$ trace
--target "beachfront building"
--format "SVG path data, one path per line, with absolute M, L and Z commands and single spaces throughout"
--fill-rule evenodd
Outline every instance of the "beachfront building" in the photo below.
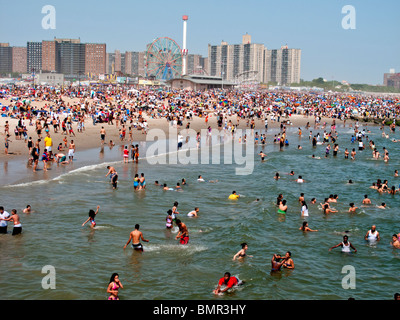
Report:
M 263 44 L 251 43 L 251 36 L 247 34 L 242 37 L 242 43 L 230 45 L 223 40 L 220 45 L 208 45 L 208 74 L 211 76 L 218 76 L 226 80 L 233 81 L 243 73 L 253 72 L 257 81 L 260 82 L 264 82 L 264 65 L 265 61 L 264 57 L 264 53 L 266 49 Z
M 70 79 L 78 78 L 85 74 L 85 44 L 81 43 L 79 39 L 55 39 L 56 43 L 57 50 L 56 59 L 56 65 L 58 65 L 57 72 L 64 74 L 66 78 L 72 78 Z
M 392 69 L 390 73 L 385 73 L 384 76 L 384 81 L 383 85 L 388 87 L 392 87 L 396 89 L 400 89 L 400 73 L 394 73 L 396 72 Z
M 106 73 L 106 44 L 90 43 L 81 43 L 80 39 L 75 39 L 55 38 L 52 40 L 44 40 L 40 42 L 27 42 L 26 53 L 26 67 L 23 71 L 23 62 L 17 63 L 20 67 L 14 72 L 26 72 L 31 73 L 44 72 L 63 73 L 68 78 L 76 78 L 86 74 L 102 74 Z M 16 64 L 18 59 L 23 61 L 23 58 L 17 58 L 17 53 L 14 58 Z M 21 51 L 20 56 L 24 53 Z
M 9 43 L 0 43 L 0 74 L 9 73 L 13 72 L 12 71 L 12 47 L 9 46 Z
M 27 70 L 27 48 L 25 47 L 12 47 L 12 72 L 19 73 L 25 73 Z
M 27 42 L 27 72 L 32 74 L 41 70 L 42 70 L 42 42 Z
M 188 54 L 187 57 L 187 74 L 207 74 L 207 65 L 208 59 L 198 54 Z
M 142 52 L 126 51 L 125 53 L 121 53 L 119 50 L 115 50 L 115 51 L 111 53 L 107 53 L 107 74 L 113 74 L 118 73 L 123 75 L 145 77 L 145 62 L 146 52 Z
M 171 87 L 171 89 L 175 90 L 189 90 L 198 91 L 211 89 L 218 88 L 231 89 L 236 83 L 226 80 L 222 79 L 221 77 L 202 75 L 197 75 L 191 74 L 193 75 L 186 75 L 179 78 L 169 79 L 171 80 L 166 81 L 167 85 Z
M 281 85 L 289 85 L 293 83 L 299 83 L 300 81 L 301 49 L 289 49 L 288 46 L 282 46 L 281 49 L 265 50 L 265 59 L 264 82 L 267 83 L 272 82 Z
M 106 73 L 106 44 L 86 43 L 85 46 L 85 75 L 90 74 L 97 75 Z
M 220 45 L 208 45 L 208 74 L 212 76 L 217 76 L 221 77 L 225 80 L 236 81 L 239 85 L 242 78 L 248 81 L 262 83 L 274 82 L 280 85 L 287 85 L 300 82 L 301 58 L 301 49 L 290 49 L 286 46 L 281 47 L 281 49 L 275 49 L 269 50 L 262 44 L 251 43 L 251 35 L 245 34 L 242 38 L 242 43 L 238 44 L 230 45 L 226 42 L 222 41 Z
M 52 73 L 44 73 L 40 72 L 35 74 L 34 80 L 34 84 L 37 85 L 43 85 L 58 86 L 62 86 L 64 83 L 64 75 L 60 73 L 50 72 Z

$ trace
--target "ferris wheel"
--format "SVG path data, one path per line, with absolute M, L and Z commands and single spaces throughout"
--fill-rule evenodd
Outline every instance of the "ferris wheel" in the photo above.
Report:
M 182 54 L 181 50 L 179 46 L 173 39 L 166 37 L 162 37 L 153 41 L 148 47 L 146 58 L 146 72 L 147 76 L 152 76 L 156 79 L 169 80 L 181 76 L 182 70 Z

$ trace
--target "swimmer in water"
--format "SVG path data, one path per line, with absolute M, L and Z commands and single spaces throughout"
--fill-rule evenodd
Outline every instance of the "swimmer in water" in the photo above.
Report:
M 189 241 L 189 234 L 187 226 L 181 220 L 177 219 L 176 218 L 176 223 L 179 228 L 179 231 L 176 237 L 174 238 L 178 239 L 179 237 L 179 243 L 183 245 L 187 245 Z
M 124 249 L 126 248 L 128 244 L 132 241 L 132 248 L 137 251 L 143 252 L 143 247 L 140 241 L 141 240 L 145 242 L 149 242 L 150 241 L 143 238 L 143 234 L 140 230 L 139 232 L 140 225 L 136 223 L 135 228 L 132 232 L 131 232 L 127 243 L 125 244 Z
M 323 206 L 323 210 L 324 214 L 337 213 L 338 211 L 334 209 L 330 208 L 328 204 L 326 204 Z
M 343 241 L 340 243 L 330 248 L 329 251 L 330 251 L 335 248 L 340 247 L 338 246 L 342 247 L 342 252 L 347 253 L 351 252 L 350 248 L 354 250 L 355 254 L 357 252 L 356 248 L 348 241 L 348 236 L 346 235 L 343 236 Z
M 199 175 L 197 181 L 204 182 L 205 180 L 201 177 L 203 176 Z
M 197 207 L 195 207 L 193 211 L 190 212 L 186 215 L 189 217 L 198 217 L 199 208 Z
M 364 195 L 364 199 L 363 199 L 362 203 L 367 205 L 372 203 L 371 202 L 371 201 L 368 197 L 368 195 Z
M 97 210 L 95 211 L 91 209 L 90 211 L 89 209 L 89 217 L 82 225 L 82 227 L 88 222 L 90 221 L 91 222 L 90 227 L 93 228 L 96 226 L 95 217 L 98 214 L 100 206 L 97 206 Z
M 31 206 L 29 205 L 28 204 L 24 210 L 23 208 L 23 213 L 31 213 Z
M 236 191 L 232 191 L 232 194 L 227 198 L 231 200 L 235 200 L 239 199 L 240 195 L 237 194 Z
M 350 207 L 348 211 L 348 212 L 353 213 L 355 213 L 358 208 L 358 207 L 355 206 L 354 203 L 350 203 L 349 205 Z
M 289 250 L 285 255 L 285 263 L 284 261 L 283 267 L 287 269 L 294 269 L 294 263 L 291 257 L 291 253 Z
M 374 225 L 372 225 L 371 229 L 367 232 L 364 238 L 366 239 L 364 240 L 375 241 L 379 241 L 380 239 L 380 235 L 378 231 L 376 230 L 376 226 Z
M 281 268 L 285 262 L 286 261 L 285 258 L 278 254 L 274 254 L 271 260 L 271 272 L 280 271 L 281 269 Z
M 110 279 L 110 281 L 107 289 L 107 293 L 110 293 L 108 300 L 119 300 L 118 293 L 119 288 L 123 289 L 123 286 L 119 279 L 119 277 L 118 273 L 113 273 Z
M 316 232 L 319 230 L 313 230 L 308 227 L 308 223 L 307 221 L 303 221 L 303 223 L 301 227 L 298 229 L 304 232 Z
M 287 210 L 286 200 L 282 200 L 279 205 L 278 213 L 281 214 L 286 214 Z
M 262 163 L 263 162 L 265 161 L 265 158 L 267 155 L 261 151 L 260 152 L 259 154 L 261 158 Z
M 379 206 L 377 207 L 381 209 L 386 209 L 386 205 L 384 202 Z
M 117 188 L 117 184 L 118 176 L 117 172 L 114 167 L 110 166 L 107 166 L 108 172 L 106 175 L 106 177 L 110 175 L 110 179 L 113 187 L 113 189 L 115 189 Z
M 389 243 L 395 248 L 400 249 L 400 243 L 399 238 L 397 234 L 393 234 L 392 239 L 393 240 Z
M 246 251 L 248 250 L 248 246 L 247 243 L 242 243 L 241 245 L 242 249 L 240 250 L 234 255 L 233 260 L 244 258 L 246 255 L 247 257 Z M 250 256 L 248 257 L 253 257 L 251 256 Z
M 217 288 L 212 292 L 215 294 L 223 293 L 235 286 L 241 285 L 243 282 L 238 279 L 237 277 L 233 276 L 228 272 L 226 272 L 223 277 L 219 280 Z M 222 284 L 223 285 L 225 285 L 225 289 L 221 289 Z

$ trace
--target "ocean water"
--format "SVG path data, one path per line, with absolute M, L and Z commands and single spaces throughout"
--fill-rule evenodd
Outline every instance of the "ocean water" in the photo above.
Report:
M 9 213 L 14 207 L 20 214 L 23 230 L 22 235 L 12 237 L 12 222 L 8 228 L 8 234 L 0 236 L 0 264 L 3 271 L 0 276 L 0 299 L 87 300 L 105 300 L 108 296 L 106 290 L 111 274 L 117 272 L 124 287 L 119 294 L 120 300 L 273 300 L 289 300 L 370 299 L 391 299 L 400 289 L 397 273 L 400 266 L 400 250 L 390 247 L 392 233 L 400 233 L 399 210 L 399 195 L 380 194 L 368 187 L 379 178 L 399 188 L 400 178 L 393 177 L 395 169 L 400 169 L 398 144 L 389 140 L 400 137 L 398 132 L 385 139 L 378 127 L 368 127 L 368 139 L 373 140 L 381 153 L 384 146 L 389 150 L 390 161 L 374 160 L 365 138 L 366 149 L 360 153 L 357 145 L 350 142 L 353 129 L 338 126 L 340 154 L 325 159 L 325 146 L 319 145 L 313 150 L 305 129 L 300 140 L 296 128 L 288 129 L 289 146 L 280 151 L 271 141 L 278 131 L 268 130 L 267 145 L 263 148 L 250 142 L 251 148 L 240 145 L 244 153 L 251 149 L 254 167 L 250 175 L 236 175 L 236 163 L 198 164 L 155 164 L 147 162 L 145 150 L 152 144 L 140 143 L 141 159 L 138 164 L 122 162 L 122 147 L 78 151 L 74 163 L 67 166 L 52 166 L 48 172 L 40 171 L 34 174 L 24 161 L 1 162 L 3 170 L 0 203 Z M 178 229 L 165 229 L 166 211 L 178 200 L 179 218 L 189 227 L 190 243 L 184 247 L 175 239 Z M 228 294 L 215 296 L 212 291 L 227 270 L 246 283 Z M 274 253 L 285 254 L 291 252 L 296 269 L 271 274 L 271 258 Z M 137 222 L 145 238 L 143 253 L 133 251 L 131 247 L 123 248 Z M 309 206 L 309 226 L 319 232 L 304 233 L 298 229 L 303 222 L 298 201 L 301 192 Z M 338 202 L 331 205 L 340 211 L 325 217 L 318 204 L 331 194 L 339 194 Z M 339 248 L 329 251 L 331 247 L 341 242 L 345 230 L 349 236 L 349 240 L 357 249 L 357 253 L 343 254 Z M 44 289 L 41 282 L 47 274 L 41 270 L 46 266 L 54 266 L 56 289 Z M 119 174 L 118 188 L 114 191 L 105 175 L 109 164 L 114 165 Z M 95 209 L 98 204 L 100 208 L 94 231 L 87 225 L 81 226 L 88 216 L 89 209 Z M 355 289 L 343 286 L 346 266 L 353 266 L 355 273 Z M 145 173 L 147 190 L 133 191 L 134 173 Z M 364 236 L 374 223 L 382 237 L 378 243 L 365 242 Z M 155 179 L 173 188 L 184 177 L 187 182 L 182 191 L 164 191 L 154 184 Z M 276 199 L 281 192 L 287 201 L 288 211 L 285 216 L 277 214 Z M 240 261 L 232 261 L 242 242 L 248 243 L 247 257 Z M 343 150 L 357 149 L 356 161 L 344 159 Z M 185 214 L 199 206 L 199 218 L 190 218 Z M 347 212 L 350 201 L 360 207 L 354 215 Z M 242 195 L 236 202 L 227 199 L 233 190 Z M 373 205 L 362 207 L 362 201 L 367 193 Z M 20 213 L 28 203 L 35 210 L 30 214 Z M 267 153 L 267 161 L 260 162 L 260 149 Z M 301 174 L 306 182 L 300 185 L 293 180 Z M 388 208 L 383 210 L 376 207 L 384 201 Z M 281 179 L 274 181 L 275 172 L 280 172 Z M 206 182 L 197 182 L 198 175 L 202 175 Z M 324 130 L 311 128 L 314 134 Z M 308 203 L 315 196 L 317 204 Z M 312 153 L 322 159 L 311 159 Z M 293 169 L 295 176 L 287 175 Z M 218 143 L 211 148 L 221 148 Z M 299 143 L 304 149 L 297 150 Z

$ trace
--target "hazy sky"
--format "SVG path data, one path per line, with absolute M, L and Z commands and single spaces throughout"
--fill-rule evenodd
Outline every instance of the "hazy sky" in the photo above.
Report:
M 290 0 L 281 1 L 259 0 L 202 0 L 153 0 L 112 0 L 79 0 L 62 1 L 56 0 L 20 0 L 10 1 L 0 0 L 0 42 L 9 42 L 11 46 L 26 46 L 27 41 L 51 40 L 55 37 L 62 38 L 80 38 L 82 43 L 106 43 L 108 53 L 117 49 L 121 51 L 144 51 L 147 44 L 157 38 L 166 36 L 174 39 L 181 47 L 183 30 L 182 15 L 187 14 L 189 18 L 187 28 L 187 46 L 190 53 L 208 56 L 208 44 L 218 45 L 223 40 L 231 44 L 241 43 L 243 33 L 251 34 L 253 43 L 261 43 L 270 49 L 277 49 L 286 44 L 291 48 L 302 48 L 301 78 L 308 81 L 321 76 L 328 80 L 345 80 L 351 83 L 383 84 L 383 74 L 393 68 L 400 73 L 400 21 L 398 17 L 400 10 L 400 0 Z M 42 20 L 46 14 L 41 13 L 44 5 L 53 5 L 56 11 L 56 29 L 42 29 Z M 341 20 L 347 15 L 341 12 L 344 5 L 352 5 L 355 9 L 356 29 L 343 29 Z

